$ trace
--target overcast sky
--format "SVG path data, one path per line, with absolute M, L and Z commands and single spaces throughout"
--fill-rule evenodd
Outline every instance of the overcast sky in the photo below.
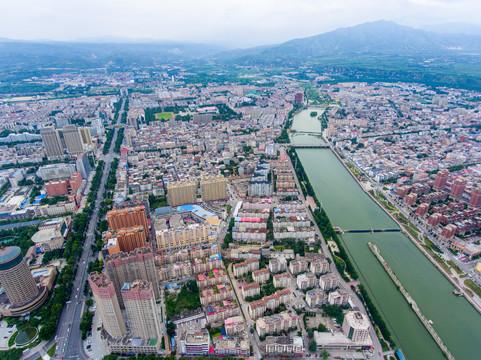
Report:
M 314 35 L 338 28 L 381 19 L 391 20 L 404 25 L 417 26 L 454 22 L 481 24 L 481 0 L 168 0 L 1 0 L 0 21 L 0 37 L 16 39 L 36 39 L 69 40 L 112 37 L 172 40 L 221 44 L 233 47 L 242 47 L 283 42 L 290 39 Z

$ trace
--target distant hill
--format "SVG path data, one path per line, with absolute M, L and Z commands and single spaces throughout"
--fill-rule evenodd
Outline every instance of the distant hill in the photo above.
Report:
M 323 58 L 333 56 L 343 56 L 410 55 L 436 56 L 441 54 L 448 55 L 453 55 L 470 53 L 481 54 L 481 36 L 454 34 L 440 34 L 412 28 L 387 21 L 376 21 L 351 27 L 343 28 L 315 36 L 292 40 L 282 44 L 265 48 L 247 49 L 243 55 L 235 54 L 240 60 L 249 61 L 305 60 Z M 228 58 L 228 53 L 223 55 Z
M 16 69 L 64 68 L 82 69 L 84 68 L 101 67 L 109 65 L 120 66 L 126 66 L 139 65 L 150 66 L 173 61 L 188 60 L 208 57 L 225 49 L 217 46 L 198 44 L 168 42 L 150 43 L 89 43 L 67 42 L 38 42 L 18 41 L 6 39 L 0 39 L 0 71 L 5 71 Z
M 481 25 L 465 23 L 450 22 L 450 23 L 439 24 L 435 25 L 422 26 L 421 29 L 424 30 L 444 34 L 460 34 L 481 36 Z

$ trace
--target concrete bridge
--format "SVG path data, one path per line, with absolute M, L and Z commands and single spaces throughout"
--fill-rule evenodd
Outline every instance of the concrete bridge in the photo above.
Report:
M 334 227 L 334 231 L 338 233 L 368 233 L 391 232 L 401 232 L 401 229 L 397 228 L 391 229 L 375 229 L 371 228 L 367 229 L 350 229 L 346 230 L 339 227 Z
M 322 135 L 322 132 L 306 131 L 304 131 L 292 129 L 290 131 L 291 134 L 307 134 L 318 135 Z
M 330 147 L 329 144 L 300 144 L 290 143 L 289 146 L 293 148 L 328 148 Z

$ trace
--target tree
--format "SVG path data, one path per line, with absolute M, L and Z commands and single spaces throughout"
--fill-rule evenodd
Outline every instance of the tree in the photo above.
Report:
M 317 344 L 315 340 L 312 340 L 309 345 L 309 351 L 314 352 L 317 350 Z
M 328 351 L 326 350 L 322 350 L 321 355 L 323 359 L 328 359 L 330 355 Z
M 91 299 L 87 299 L 85 303 L 87 307 L 91 307 L 93 304 L 93 300 Z

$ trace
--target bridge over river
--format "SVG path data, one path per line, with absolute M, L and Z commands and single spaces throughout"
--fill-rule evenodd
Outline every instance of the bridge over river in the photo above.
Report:
M 367 233 L 372 232 L 370 233 L 389 232 L 401 232 L 401 229 L 397 228 L 389 229 L 375 229 L 371 228 L 367 229 L 351 229 L 345 230 L 347 229 L 342 229 L 339 227 L 334 227 L 334 231 L 338 233 Z

